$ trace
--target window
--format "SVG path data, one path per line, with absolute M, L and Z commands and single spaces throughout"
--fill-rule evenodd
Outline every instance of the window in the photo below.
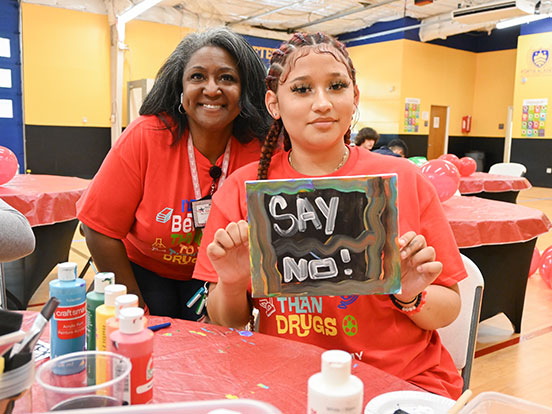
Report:
M 12 78 L 11 71 L 10 69 L 6 69 L 0 68 L 0 88 L 11 88 L 12 86 Z
M 13 105 L 12 100 L 8 99 L 0 99 L 0 118 L 13 118 Z
M 0 57 L 4 57 L 9 58 L 11 57 L 10 46 L 10 42 L 8 38 L 4 38 L 0 37 Z

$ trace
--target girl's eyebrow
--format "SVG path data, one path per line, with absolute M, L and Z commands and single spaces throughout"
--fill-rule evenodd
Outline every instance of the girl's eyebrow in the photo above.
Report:
M 290 82 L 304 81 L 311 78 L 310 77 L 309 75 L 302 75 L 304 76 L 299 76 L 290 80 Z M 349 75 L 344 72 L 332 72 L 327 75 L 332 78 L 343 76 L 347 76 Z

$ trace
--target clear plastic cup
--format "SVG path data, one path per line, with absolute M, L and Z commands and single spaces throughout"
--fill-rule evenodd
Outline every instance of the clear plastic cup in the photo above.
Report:
M 43 388 L 47 411 L 56 411 L 98 407 L 119 406 L 123 404 L 125 389 L 128 389 L 129 374 L 131 369 L 131 363 L 129 359 L 115 353 L 102 351 L 85 351 L 65 355 L 51 360 L 45 363 L 38 368 L 36 376 L 37 383 Z M 92 367 L 103 366 L 105 371 L 99 377 L 94 370 L 87 370 L 88 365 Z M 91 376 L 90 371 L 96 374 Z
M 16 369 L 0 374 L 0 413 L 8 412 L 13 408 L 13 404 L 22 412 L 31 412 L 32 410 L 30 387 L 33 383 L 34 375 L 34 370 L 35 364 L 32 358 L 29 362 Z

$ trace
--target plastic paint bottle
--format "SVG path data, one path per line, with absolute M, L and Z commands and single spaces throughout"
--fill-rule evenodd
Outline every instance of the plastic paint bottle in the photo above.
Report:
M 115 299 L 115 315 L 107 320 L 106 325 L 107 351 L 112 351 L 111 346 L 111 341 L 109 340 L 111 333 L 119 329 L 119 320 L 120 310 L 124 308 L 134 307 L 138 307 L 139 300 L 137 295 L 131 294 L 127 294 L 119 296 Z
M 51 354 L 51 358 L 74 352 L 84 351 L 85 347 L 86 321 L 86 285 L 84 280 L 77 278 L 77 264 L 70 262 L 58 263 L 57 269 L 58 273 L 58 278 L 49 282 L 49 296 L 58 298 L 60 302 L 51 319 L 51 331 L 50 335 Z M 77 372 L 83 369 L 84 365 L 75 367 L 75 370 L 68 366 L 66 372 L 60 374 L 68 374 Z
M 152 331 L 144 327 L 143 317 L 144 311 L 140 308 L 133 307 L 121 309 L 119 316 L 120 329 L 115 331 L 110 335 L 111 347 L 112 351 L 127 357 L 131 360 L 132 366 L 130 375 L 129 394 L 123 399 L 131 404 L 143 404 L 151 402 L 153 395 L 153 339 L 154 335 Z
M 115 299 L 119 296 L 124 295 L 128 292 L 126 286 L 121 284 L 112 284 L 104 287 L 104 304 L 97 307 L 95 316 L 96 322 L 96 349 L 100 351 L 107 351 L 106 322 L 109 318 L 113 317 L 115 313 Z M 109 368 L 104 361 L 98 360 L 96 363 L 96 385 L 106 381 L 108 377 L 106 372 Z
M 307 413 L 328 414 L 346 413 L 349 414 L 361 414 L 363 401 L 363 383 L 359 378 L 351 374 L 351 355 L 345 351 L 337 350 L 332 350 L 322 353 L 322 367 L 321 372 L 311 376 L 308 381 L 308 404 Z
M 86 295 L 86 313 L 87 317 L 86 346 L 86 350 L 96 350 L 96 333 L 95 314 L 96 308 L 104 303 L 104 287 L 115 283 L 115 275 L 111 272 L 100 272 L 95 275 L 94 280 L 94 290 L 90 292 Z
M 95 316 L 96 326 L 96 349 L 102 351 L 107 351 L 107 338 L 105 328 L 107 320 L 115 315 L 115 300 L 118 296 L 125 295 L 127 292 L 126 286 L 121 284 L 112 284 L 114 285 L 109 285 L 104 288 L 104 304 L 97 307 Z

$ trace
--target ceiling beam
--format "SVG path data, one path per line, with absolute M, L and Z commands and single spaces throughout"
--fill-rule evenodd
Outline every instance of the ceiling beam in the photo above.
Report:
M 228 23 L 228 26 L 230 26 L 241 23 L 271 14 L 276 13 L 281 11 L 292 7 L 296 5 L 304 3 L 307 0 L 300 0 L 277 8 L 262 12 L 258 14 L 254 15 L 241 19 L 237 21 Z
M 364 6 L 352 8 L 343 12 L 338 13 L 301 25 L 297 26 L 293 28 L 289 29 L 289 32 L 294 32 L 300 29 L 333 20 L 353 14 L 354 14 L 395 2 L 401 0 L 385 0 L 385 1 Z

